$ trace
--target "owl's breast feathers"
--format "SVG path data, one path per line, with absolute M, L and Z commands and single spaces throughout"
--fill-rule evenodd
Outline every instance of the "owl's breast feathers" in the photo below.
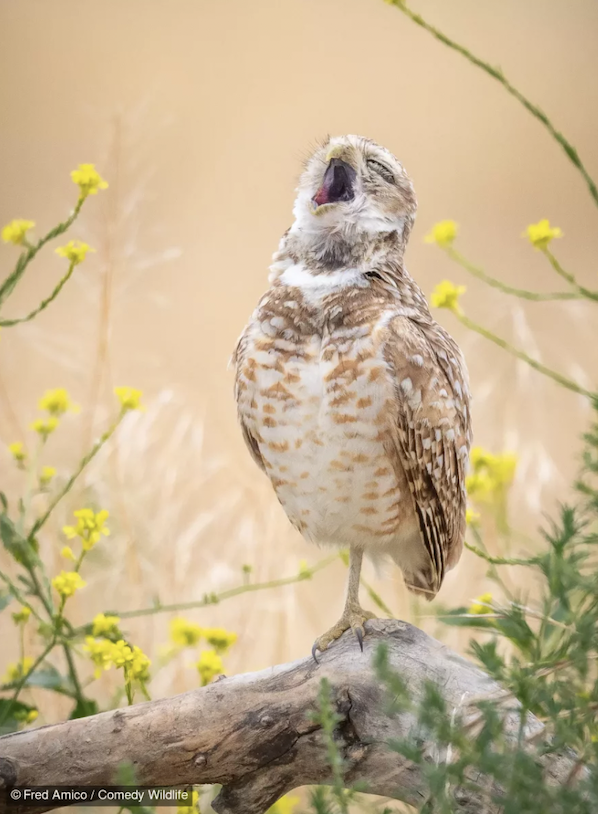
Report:
M 460 350 L 450 336 L 432 319 L 422 292 L 404 271 L 400 282 L 383 272 L 360 276 L 347 285 L 333 286 L 329 279 L 318 286 L 286 285 L 282 275 L 264 296 L 239 341 L 234 355 L 238 413 L 245 440 L 255 461 L 266 472 L 291 521 L 309 540 L 343 546 L 361 545 L 368 550 L 389 554 L 403 570 L 408 587 L 431 598 L 439 589 L 445 573 L 459 559 L 465 530 L 465 475 L 471 438 L 467 373 Z M 300 283 L 300 274 L 289 279 Z

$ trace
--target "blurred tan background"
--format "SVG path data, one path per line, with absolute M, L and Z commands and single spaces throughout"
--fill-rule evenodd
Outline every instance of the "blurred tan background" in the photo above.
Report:
M 380 0 L 179 0 L 175 3 L 155 0 L 0 0 L 0 224 L 18 216 L 36 220 L 38 236 L 65 217 L 77 198 L 68 173 L 80 162 L 94 162 L 111 187 L 89 200 L 71 234 L 96 248 L 57 301 L 33 323 L 3 330 L 0 342 L 0 486 L 14 498 L 24 485 L 5 448 L 12 441 L 29 439 L 38 399 L 46 388 L 66 387 L 82 410 L 66 418 L 43 452 L 43 463 L 57 466 L 63 480 L 115 410 L 112 387 L 120 383 L 143 388 L 147 413 L 131 415 L 48 527 L 41 546 L 52 574 L 60 569 L 61 525 L 86 501 L 110 510 L 113 535 L 96 548 L 83 570 L 90 585 L 69 604 L 75 621 L 89 621 L 99 610 L 140 608 L 159 598 L 163 603 L 190 600 L 240 584 L 242 563 L 253 565 L 252 580 L 291 576 L 324 555 L 292 531 L 267 482 L 250 460 L 237 429 L 228 359 L 240 331 L 266 285 L 269 260 L 290 220 L 294 189 L 303 159 L 317 138 L 349 131 L 373 137 L 395 152 L 413 178 L 420 206 L 406 264 L 427 293 L 444 277 L 469 285 L 464 305 L 469 315 L 590 388 L 596 384 L 596 311 L 580 303 L 534 304 L 508 298 L 469 278 L 422 238 L 434 221 L 452 217 L 462 226 L 458 246 L 470 259 L 511 284 L 545 291 L 563 289 L 546 260 L 520 237 L 526 225 L 546 216 L 565 232 L 554 248 L 564 265 L 588 285 L 597 287 L 598 214 L 579 175 L 543 129 L 498 85 Z M 598 6 L 594 0 L 481 3 L 477 0 L 429 0 L 418 5 L 428 19 L 496 65 L 549 114 L 576 146 L 591 173 L 598 176 Z M 566 498 L 579 461 L 579 437 L 591 416 L 582 399 L 563 391 L 464 329 L 445 311 L 439 317 L 464 347 L 472 378 L 476 442 L 495 451 L 514 450 L 520 460 L 512 508 L 513 525 L 531 534 L 557 500 Z M 307 654 L 314 638 L 336 620 L 342 603 L 344 567 L 338 562 L 307 583 L 243 596 L 186 616 L 203 624 L 220 624 L 239 633 L 240 641 L 226 660 L 229 672 L 254 669 Z M 466 646 L 467 634 L 444 630 L 407 596 L 397 570 L 380 579 L 368 568 L 365 574 L 397 615 L 416 621 L 458 648 Z M 54 288 L 65 262 L 46 249 L 3 311 L 7 317 L 23 314 Z M 488 589 L 484 567 L 467 551 L 438 598 L 447 607 L 465 602 Z M 159 671 L 152 689 L 157 697 L 197 685 L 191 654 Z M 156 661 L 172 614 L 131 621 L 128 630 Z M 3 615 L 0 666 L 17 654 L 8 615 Z M 108 674 L 89 691 L 106 703 L 117 678 Z M 14 246 L 0 246 L 0 274 L 7 275 L 18 255 Z M 42 721 L 59 718 L 67 707 L 42 707 Z

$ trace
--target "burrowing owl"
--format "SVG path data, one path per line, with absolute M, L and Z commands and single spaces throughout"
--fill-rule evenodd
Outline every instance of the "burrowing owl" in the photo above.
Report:
M 431 316 L 425 297 L 405 268 L 403 256 L 417 208 L 412 184 L 401 164 L 388 150 L 365 138 L 350 135 L 330 139 L 306 162 L 294 208 L 295 222 L 282 239 L 271 268 L 270 285 L 241 336 L 234 355 L 238 413 L 245 441 L 256 463 L 267 474 L 290 521 L 309 541 L 350 549 L 350 564 L 346 602 L 340 621 L 316 641 L 313 649 L 322 651 L 351 626 L 362 644 L 365 620 L 374 616 L 361 608 L 357 594 L 364 551 L 375 558 L 388 554 L 402 569 L 408 589 L 431 598 L 438 592 L 445 574 L 459 560 L 465 528 L 465 476 L 471 439 L 468 380 L 464 359 L 456 343 Z

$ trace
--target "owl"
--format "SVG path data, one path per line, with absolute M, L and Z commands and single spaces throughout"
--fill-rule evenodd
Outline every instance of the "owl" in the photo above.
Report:
M 391 559 L 401 568 L 408 589 L 431 600 L 439 590 L 444 577 L 460 558 L 465 530 L 465 479 L 471 440 L 468 375 L 461 351 L 449 334 L 434 320 L 422 291 L 405 268 L 404 254 L 417 209 L 413 186 L 401 163 L 385 148 L 366 138 L 349 135 L 327 139 L 307 161 L 299 183 L 292 226 L 283 236 L 272 263 L 269 284 L 239 340 L 233 356 L 238 417 L 245 442 L 256 464 L 267 476 L 292 525 L 310 542 L 349 550 L 348 592 L 340 621 L 314 642 L 314 658 L 351 627 L 363 650 L 364 622 L 374 615 L 360 607 L 358 592 L 363 556 Z

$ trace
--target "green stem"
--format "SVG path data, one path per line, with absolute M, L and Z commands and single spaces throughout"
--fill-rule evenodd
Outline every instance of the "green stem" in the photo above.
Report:
M 452 40 L 439 30 L 430 24 L 420 15 L 412 11 L 406 4 L 405 0 L 384 0 L 397 8 L 415 23 L 427 31 L 438 40 L 453 50 L 459 53 L 476 66 L 503 85 L 507 92 L 519 101 L 528 112 L 544 125 L 550 134 L 562 148 L 569 159 L 581 174 L 596 205 L 598 205 L 598 188 L 579 157 L 576 150 L 563 134 L 558 131 L 544 112 L 529 100 L 507 80 L 500 69 L 493 66 L 472 54 L 468 49 Z
M 25 596 L 21 593 L 19 589 L 6 574 L 0 571 L 0 577 L 6 584 L 10 592 L 17 600 L 21 605 L 30 609 L 32 613 L 38 621 L 44 623 L 43 619 Z
M 11 711 L 11 710 L 28 678 L 43 661 L 56 644 L 56 637 L 55 635 L 50 643 L 42 653 L 35 661 L 29 670 L 20 678 L 13 695 L 0 718 L 0 726 L 4 723 Z
M 490 564 L 497 565 L 533 566 L 538 564 L 538 557 L 524 558 L 508 558 L 491 556 L 481 549 L 465 541 L 464 546 L 476 555 Z
M 64 641 L 63 648 L 67 663 L 69 675 L 73 685 L 77 702 L 83 706 L 85 698 L 78 675 L 75 663 L 71 652 L 69 643 Z
M 42 311 L 46 309 L 49 304 L 57 297 L 64 286 L 71 276 L 75 267 L 76 263 L 71 262 L 67 272 L 61 279 L 50 295 L 45 299 L 33 310 L 27 315 L 23 317 L 12 319 L 0 319 L 0 326 L 5 327 L 9 327 L 32 320 L 36 316 Z
M 449 257 L 475 277 L 481 280 L 490 286 L 499 290 L 504 293 L 532 301 L 575 300 L 581 299 L 581 295 L 576 293 L 568 292 L 539 293 L 510 286 L 489 275 L 482 269 L 472 264 L 451 246 L 444 246 L 442 247 Z
M 303 571 L 299 574 L 291 577 L 282 578 L 265 582 L 247 584 L 215 594 L 209 595 L 200 600 L 166 605 L 161 605 L 130 611 L 106 611 L 107 614 L 118 616 L 122 619 L 133 618 L 165 612 L 177 612 L 200 608 L 217 603 L 242 594 L 275 588 L 297 583 L 309 578 L 326 567 L 339 558 L 338 553 L 322 559 L 311 568 Z M 83 632 L 85 626 L 75 630 L 76 635 Z
M 454 312 L 461 323 L 468 328 L 479 334 L 526 363 L 535 370 L 550 378 L 562 386 L 571 391 L 589 398 L 595 402 L 598 400 L 598 394 L 590 391 L 582 387 L 566 377 L 535 360 L 523 351 L 511 345 L 510 343 L 466 317 L 463 313 L 455 310 Z
M 122 410 L 117 419 L 113 424 L 100 438 L 93 446 L 89 452 L 81 459 L 77 468 L 63 487 L 56 495 L 50 503 L 45 513 L 34 523 L 28 536 L 28 539 L 32 539 L 46 522 L 58 504 L 70 490 L 78 478 L 86 467 L 93 459 L 102 447 L 110 438 L 114 433 L 126 412 Z
M 548 248 L 541 249 L 556 272 L 579 292 L 580 295 L 591 300 L 598 301 L 598 292 L 587 289 L 578 283 L 574 275 L 566 271 L 561 265 L 557 259 Z
M 21 254 L 13 271 L 3 282 L 0 286 L 0 305 L 2 305 L 7 298 L 12 292 L 23 275 L 27 266 L 46 243 L 63 233 L 70 227 L 77 217 L 85 199 L 82 195 L 78 200 L 74 210 L 67 220 L 59 224 L 51 230 L 35 244 L 28 247 L 27 251 Z

